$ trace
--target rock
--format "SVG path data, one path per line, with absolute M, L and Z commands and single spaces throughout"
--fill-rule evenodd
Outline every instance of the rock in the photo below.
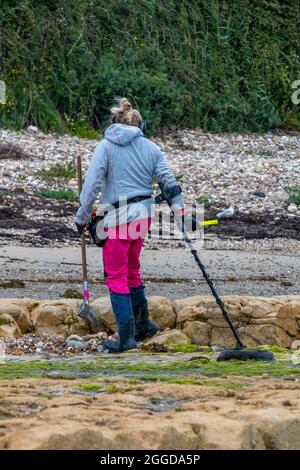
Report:
M 272 419 L 270 418 L 265 421 L 264 425 L 259 428 L 260 433 L 265 443 L 268 450 L 274 450 L 278 449 L 283 450 L 291 450 L 300 449 L 300 432 L 299 417 L 292 417 L 284 419 L 283 417 L 280 419 Z
M 33 326 L 32 322 L 30 318 L 30 314 L 26 304 L 23 303 L 16 300 L 5 299 L 1 301 L 0 312 L 0 318 L 4 313 L 10 315 L 15 321 L 20 329 L 22 334 L 27 333 L 33 330 Z
M 249 346 L 255 346 L 263 344 L 278 345 L 276 346 L 289 347 L 291 344 L 291 338 L 283 329 L 278 326 L 270 324 L 263 325 L 250 325 L 246 327 L 242 327 L 238 330 L 240 334 L 242 341 Z
M 210 325 L 215 326 L 226 327 L 227 325 L 218 306 L 212 296 L 196 296 L 174 301 L 175 310 L 177 315 L 177 327 L 182 328 L 186 320 L 195 321 L 201 321 L 208 322 Z M 242 298 L 237 296 L 224 296 L 223 299 L 225 306 L 229 311 L 230 315 L 233 320 L 238 320 L 241 315 Z
M 175 328 L 176 318 L 175 312 L 172 305 L 172 302 L 168 299 L 162 296 L 149 296 L 148 299 L 149 313 L 152 320 L 157 323 L 159 327 L 163 330 L 167 328 Z
M 30 125 L 27 127 L 27 131 L 35 134 L 38 132 L 38 128 L 36 126 Z
M 105 327 L 103 329 L 107 330 L 108 333 L 115 332 L 116 330 L 116 324 L 114 315 L 112 309 L 111 303 L 109 297 L 102 297 L 98 299 L 91 303 L 91 306 L 99 318 L 103 327 Z
M 295 214 L 298 210 L 298 206 L 297 208 L 296 204 L 293 204 L 293 203 L 289 205 L 288 208 L 288 212 L 292 214 Z
M 0 318 L 0 337 L 7 339 L 13 339 L 17 338 L 21 335 L 21 331 L 17 324 L 13 318 L 13 317 L 7 314 L 2 314 Z
M 66 340 L 67 342 L 71 341 L 75 341 L 82 342 L 83 340 L 84 339 L 80 336 L 76 335 L 70 335 Z
M 251 345 L 267 344 L 290 347 L 294 341 L 300 340 L 300 296 L 280 296 L 269 298 L 265 297 L 237 296 L 223 296 L 224 303 L 234 324 L 245 343 Z M 152 319 L 158 323 L 161 329 L 165 330 L 169 328 L 174 331 L 174 325 L 195 344 L 224 347 L 235 347 L 235 341 L 217 305 L 211 296 L 196 296 L 178 300 L 172 303 L 164 297 L 154 296 L 149 298 L 149 308 Z M 31 299 L 2 299 L 0 309 L 0 322 L 3 315 L 8 315 L 17 324 L 18 328 L 4 328 L 3 333 L 13 336 L 28 333 L 58 335 L 68 338 L 72 335 L 77 335 L 76 340 L 82 340 L 83 336 L 90 333 L 89 325 L 76 314 L 76 309 L 80 301 L 75 299 L 47 300 L 39 301 Z M 91 305 L 101 320 L 101 324 L 98 330 L 100 341 L 106 333 L 110 334 L 117 331 L 109 297 L 104 297 L 94 301 Z M 8 324 L 4 317 L 3 324 Z
M 206 323 L 205 322 L 195 321 L 186 321 L 184 327 L 183 332 L 190 338 L 191 342 L 199 345 L 206 346 L 210 344 L 210 338 L 212 327 Z
M 98 334 L 96 335 L 98 339 L 102 341 L 108 339 L 108 334 L 105 332 L 98 332 L 100 333 L 96 333 Z
M 68 341 L 67 343 L 67 347 L 77 349 L 82 350 L 86 349 L 86 347 L 81 341 L 71 340 L 73 341 Z
M 300 340 L 294 340 L 291 345 L 291 347 L 293 350 L 297 350 L 300 349 Z
M 169 328 L 173 328 L 175 324 L 176 317 L 172 305 L 171 301 L 164 297 L 158 296 L 148 296 L 149 313 L 150 317 L 158 324 L 161 329 Z M 116 324 L 109 297 L 103 297 L 98 299 L 91 303 L 91 307 L 93 308 L 103 324 L 106 328 L 108 333 L 116 331 Z
M 267 344 L 290 347 L 294 339 L 300 339 L 300 298 L 296 296 L 281 296 L 270 298 L 243 296 L 224 296 L 223 300 L 229 314 L 243 341 L 250 346 Z M 225 347 L 235 347 L 235 341 L 227 324 L 224 320 L 219 308 L 211 297 L 205 296 L 197 296 L 174 301 L 174 306 L 177 316 L 177 327 L 185 332 L 194 343 L 205 345 L 215 345 Z
M 266 193 L 262 191 L 255 191 L 252 193 L 254 197 L 255 196 L 260 198 L 264 198 L 266 197 Z
M 190 343 L 190 340 L 186 334 L 185 334 L 181 331 L 174 329 L 173 330 L 169 330 L 161 333 L 158 335 L 151 338 L 150 338 L 144 342 L 145 344 L 154 343 L 161 344 L 167 346 L 169 346 L 175 344 L 179 344 Z
M 65 299 L 61 301 L 50 301 L 40 302 L 39 306 L 33 310 L 32 314 L 35 332 L 38 334 L 52 334 L 67 337 L 71 334 L 76 334 L 83 335 L 90 331 L 89 324 L 76 315 L 76 308 L 79 302 L 71 299 L 69 300 Z

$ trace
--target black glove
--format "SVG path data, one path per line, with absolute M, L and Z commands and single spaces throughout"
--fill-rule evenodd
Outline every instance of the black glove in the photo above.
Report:
M 75 222 L 77 229 L 78 232 L 80 236 L 81 236 L 85 229 L 87 225 L 88 224 L 79 224 L 76 222 Z

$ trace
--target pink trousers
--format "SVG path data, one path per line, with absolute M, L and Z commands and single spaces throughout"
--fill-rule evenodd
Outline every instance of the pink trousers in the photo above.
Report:
M 135 288 L 142 284 L 140 272 L 140 261 L 139 259 L 142 247 L 151 223 L 151 218 L 134 221 L 117 227 L 111 227 L 107 229 L 108 238 L 105 242 L 102 252 L 104 270 L 105 282 L 108 288 L 113 292 L 123 294 L 130 294 L 130 288 Z

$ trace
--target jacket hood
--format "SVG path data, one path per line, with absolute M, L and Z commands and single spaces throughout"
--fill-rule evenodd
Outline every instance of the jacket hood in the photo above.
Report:
M 113 124 L 108 128 L 107 128 L 104 135 L 106 139 L 115 144 L 124 146 L 131 142 L 137 137 L 143 136 L 143 132 L 138 127 L 121 124 Z

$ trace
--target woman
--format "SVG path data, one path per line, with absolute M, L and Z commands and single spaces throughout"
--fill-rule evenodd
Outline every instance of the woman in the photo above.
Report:
M 176 180 L 159 147 L 143 136 L 144 121 L 138 110 L 133 108 L 127 99 L 123 97 L 118 106 L 111 109 L 112 124 L 106 129 L 104 138 L 98 145 L 91 160 L 80 197 L 81 206 L 76 214 L 76 224 L 80 234 L 90 220 L 90 211 L 100 189 L 102 190 L 101 201 L 102 207 L 119 202 L 119 207 L 110 211 L 105 215 L 104 222 L 108 236 L 102 249 L 105 282 L 109 290 L 112 307 L 118 327 L 119 340 L 109 340 L 105 342 L 105 348 L 112 352 L 120 352 L 138 347 L 136 343 L 159 332 L 159 327 L 149 319 L 148 306 L 140 273 L 140 263 L 139 259 L 144 240 L 149 229 L 153 210 L 152 185 L 154 179 L 168 188 L 178 187 Z M 182 194 L 178 194 L 171 201 L 180 211 L 184 205 Z

